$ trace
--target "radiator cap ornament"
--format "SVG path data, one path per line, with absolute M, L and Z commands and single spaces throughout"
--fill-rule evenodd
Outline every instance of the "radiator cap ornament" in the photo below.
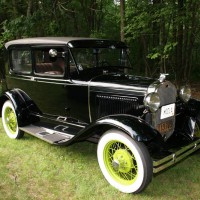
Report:
M 161 82 L 164 82 L 166 80 L 166 76 L 170 74 L 162 73 L 160 73 L 160 76 L 158 80 Z

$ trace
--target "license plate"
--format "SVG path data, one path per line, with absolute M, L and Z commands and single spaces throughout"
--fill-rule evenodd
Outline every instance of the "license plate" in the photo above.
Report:
M 163 119 L 173 116 L 174 116 L 175 110 L 175 104 L 168 104 L 170 105 L 162 106 L 161 111 L 161 117 L 159 118 Z
M 173 128 L 173 121 L 171 120 L 168 121 L 157 125 L 157 127 L 156 127 L 158 131 L 162 134 L 164 134 L 171 131 Z

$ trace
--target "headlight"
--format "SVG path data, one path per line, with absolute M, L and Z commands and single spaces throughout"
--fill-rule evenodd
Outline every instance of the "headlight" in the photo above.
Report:
M 186 85 L 187 86 L 182 86 L 180 89 L 180 90 L 179 94 L 181 99 L 185 102 L 188 102 L 191 96 L 191 88 L 190 87 Z
M 160 106 L 160 99 L 158 94 L 156 93 L 149 93 L 144 99 L 144 105 L 148 107 L 149 108 L 151 112 L 156 112 Z

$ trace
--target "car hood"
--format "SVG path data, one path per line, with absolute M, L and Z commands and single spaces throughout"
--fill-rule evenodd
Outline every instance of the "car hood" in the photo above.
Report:
M 156 79 L 142 77 L 138 76 L 134 76 L 121 74 L 109 74 L 105 75 L 100 75 L 95 77 L 90 80 L 90 85 L 89 83 L 90 89 L 90 91 L 108 92 L 119 93 L 127 94 L 132 93 L 130 94 L 136 93 L 136 95 L 145 95 L 150 84 L 152 84 L 155 80 Z

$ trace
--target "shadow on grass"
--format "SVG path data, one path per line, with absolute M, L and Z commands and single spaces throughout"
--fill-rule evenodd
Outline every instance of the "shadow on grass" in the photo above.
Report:
M 75 154 L 81 154 L 81 156 L 86 157 L 96 158 L 97 156 L 96 157 L 97 144 L 92 143 L 87 141 L 77 142 L 79 143 L 73 143 L 72 145 L 66 146 L 59 146 L 51 144 L 48 143 L 33 136 L 26 133 L 25 133 L 24 137 L 19 140 L 32 143 L 33 141 L 34 143 L 36 142 L 39 144 L 47 146 L 53 150 L 58 150 L 56 151 L 51 151 L 56 153 L 57 151 L 62 152 L 63 152 L 63 154 L 67 153 L 68 154 L 74 153 Z

